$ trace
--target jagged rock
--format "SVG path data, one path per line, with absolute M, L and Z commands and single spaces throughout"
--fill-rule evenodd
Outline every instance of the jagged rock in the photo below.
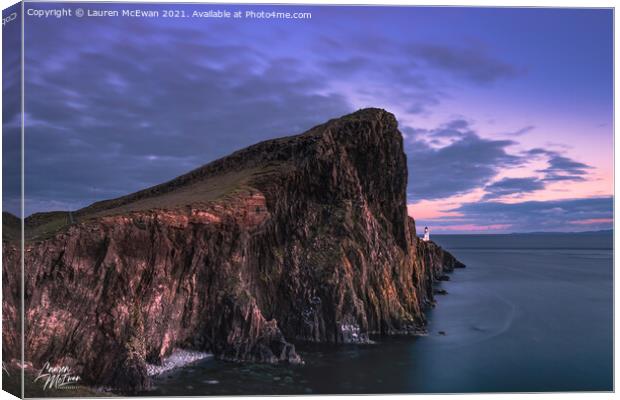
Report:
M 423 333 L 425 307 L 432 304 L 433 283 L 461 264 L 435 244 L 417 239 L 414 220 L 406 214 L 407 165 L 401 136 L 394 115 L 379 109 L 366 109 L 318 126 L 301 135 L 263 142 L 239 151 L 163 184 L 117 199 L 97 203 L 72 213 L 49 213 L 33 215 L 26 220 L 25 266 L 26 310 L 25 357 L 36 366 L 47 361 L 75 360 L 85 382 L 133 391 L 149 386 L 146 364 L 157 364 L 177 347 L 210 352 L 225 360 L 301 363 L 292 341 L 366 343 L 371 334 Z M 19 247 L 13 239 L 4 238 L 4 359 L 19 358 Z

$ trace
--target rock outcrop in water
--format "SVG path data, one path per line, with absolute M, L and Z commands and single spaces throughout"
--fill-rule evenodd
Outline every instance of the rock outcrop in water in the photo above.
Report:
M 25 266 L 26 360 L 38 366 L 45 362 L 72 366 L 87 382 L 130 390 L 148 386 L 146 363 L 158 363 L 177 347 L 209 352 L 225 360 L 298 363 L 302 361 L 291 342 L 365 343 L 371 334 L 391 335 L 422 332 L 425 324 L 423 309 L 433 300 L 432 284 L 461 263 L 434 243 L 417 239 L 414 221 L 406 213 L 407 162 L 394 115 L 379 109 L 366 109 L 316 127 L 304 134 L 255 144 L 166 183 L 121 198 L 97 203 L 72 213 L 50 213 L 34 215 L 26 220 Z M 3 310 L 12 316 L 19 302 L 18 292 L 19 256 L 17 243 L 5 238 L 3 257 L 5 273 Z M 19 358 L 17 319 L 8 319 L 3 333 L 4 359 Z

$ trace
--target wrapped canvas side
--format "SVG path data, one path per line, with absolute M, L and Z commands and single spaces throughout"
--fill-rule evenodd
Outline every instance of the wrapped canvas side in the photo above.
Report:
M 3 10 L 2 71 L 2 88 L 3 92 L 2 115 L 2 242 L 2 390 L 23 398 L 23 331 L 23 256 L 23 191 L 22 168 L 23 152 L 22 129 L 23 116 L 22 109 L 22 2 Z

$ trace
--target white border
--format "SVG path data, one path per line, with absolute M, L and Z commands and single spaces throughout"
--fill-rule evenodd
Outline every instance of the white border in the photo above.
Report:
M 197 2 L 193 3 L 218 4 L 284 4 L 327 5 L 371 5 L 388 6 L 392 5 L 409 6 L 458 6 L 481 7 L 548 7 L 571 8 L 615 8 L 615 1 L 587 0 L 541 0 L 537 1 L 527 0 L 505 0 L 501 1 L 479 0 L 472 1 L 460 0 L 443 1 L 431 0 L 424 0 L 420 2 L 407 0 L 390 0 L 386 1 L 376 0 L 315 0 L 311 1 L 291 0 L 282 1 L 274 0 L 265 1 L 255 0 L 245 0 L 239 1 L 227 0 Z M 502 399 L 506 400 L 531 399 L 537 398 L 570 400 L 577 399 L 606 399 L 615 397 L 615 393 L 593 393 L 511 394 L 504 394 L 490 393 L 486 394 L 420 395 L 383 395 L 349 396 L 358 398 L 401 399 L 414 397 L 421 400 L 441 398 L 449 396 L 453 399 Z M 615 101 L 615 96 L 618 91 L 618 81 L 614 79 L 614 194 L 618 177 L 616 173 L 615 155 L 620 147 L 615 135 L 615 115 L 618 111 L 618 105 Z M 618 332 L 615 312 L 618 308 L 618 299 L 615 295 L 617 280 L 615 269 L 617 255 L 614 250 L 614 332 Z M 619 69 L 615 57 L 617 50 L 619 35 L 615 27 L 615 9 L 614 12 L 614 78 Z M 126 3 L 184 3 L 181 1 L 151 0 L 133 0 Z M 615 368 L 615 361 L 618 357 L 618 350 L 614 339 L 614 386 L 618 381 L 618 368 Z M 277 397 L 281 399 L 296 399 L 301 396 L 251 396 L 255 399 L 264 399 Z M 0 0 L 2 10 L 17 2 L 10 0 Z M 0 400 L 15 398 L 5 392 L 0 392 Z M 620 239 L 614 234 L 614 249 L 619 247 Z M 319 396 L 325 399 L 336 399 L 343 396 Z M 224 397 L 233 400 L 248 398 L 241 396 Z M 614 196 L 614 216 L 619 200 Z M 619 225 L 614 217 L 614 233 Z M 157 397 L 157 399 L 172 399 L 176 397 Z M 82 3 L 79 1 L 62 1 L 68 3 Z M 45 2 L 40 0 L 30 0 L 27 2 Z M 0 166 L 2 159 L 0 142 Z M 0 173 L 0 189 L 2 182 L 2 178 Z M 303 396 L 307 398 L 318 396 Z

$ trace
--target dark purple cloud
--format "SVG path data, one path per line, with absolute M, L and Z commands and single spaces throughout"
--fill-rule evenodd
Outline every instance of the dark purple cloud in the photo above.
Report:
M 486 202 L 466 203 L 452 210 L 464 214 L 463 218 L 456 220 L 440 222 L 447 225 L 458 223 L 463 224 L 471 223 L 478 224 L 482 221 L 492 221 L 492 224 L 509 225 L 508 231 L 549 231 L 564 230 L 603 229 L 609 229 L 613 226 L 610 221 L 613 217 L 613 197 L 544 201 L 530 201 L 518 203 Z M 601 221 L 586 225 L 582 225 L 583 221 Z
M 496 140 L 483 138 L 471 129 L 468 123 L 463 120 L 455 120 L 432 130 L 405 130 L 413 135 L 406 145 L 408 155 L 409 177 L 409 200 L 415 202 L 421 200 L 433 200 L 465 193 L 484 186 L 497 175 L 501 169 L 520 165 L 525 161 L 522 157 L 513 155 L 508 152 L 508 148 L 516 143 L 510 140 Z M 454 140 L 449 144 L 442 147 L 435 147 L 428 144 L 426 139 L 435 137 L 450 138 Z
M 537 171 L 544 174 L 543 180 L 548 182 L 567 181 L 585 181 L 587 174 L 594 168 L 589 165 L 572 159 L 562 155 L 555 151 L 538 148 L 534 148 L 524 153 L 530 156 L 537 157 L 543 156 L 547 158 L 548 167 Z
M 521 69 L 509 63 L 500 60 L 496 58 L 479 48 L 471 47 L 461 47 L 431 44 L 416 44 L 411 47 L 411 51 L 415 58 L 424 61 L 430 66 L 442 69 L 460 78 L 465 78 L 477 84 L 489 84 L 501 79 L 512 78 L 516 77 L 522 73 Z
M 545 183 L 536 177 L 527 177 L 525 178 L 505 178 L 485 186 L 486 193 L 482 200 L 487 200 L 509 195 L 530 193 L 535 191 L 545 189 Z
M 523 194 L 545 189 L 548 184 L 558 181 L 583 181 L 592 167 L 563 155 L 559 152 L 538 148 L 519 153 L 510 152 L 510 147 L 519 144 L 513 140 L 490 139 L 481 137 L 466 119 L 453 119 L 433 129 L 404 127 L 403 132 L 409 137 L 406 145 L 409 167 L 409 201 L 416 202 L 422 200 L 435 200 L 469 192 L 479 188 L 486 190 L 484 201 L 498 198 L 503 196 Z M 525 165 L 533 158 L 542 158 L 548 163 L 548 167 L 537 172 L 541 173 L 541 177 L 506 178 L 493 182 L 500 170 Z
M 506 132 L 501 135 L 503 135 L 511 137 L 516 136 L 521 136 L 535 129 L 536 127 L 532 125 L 528 125 L 511 132 Z

